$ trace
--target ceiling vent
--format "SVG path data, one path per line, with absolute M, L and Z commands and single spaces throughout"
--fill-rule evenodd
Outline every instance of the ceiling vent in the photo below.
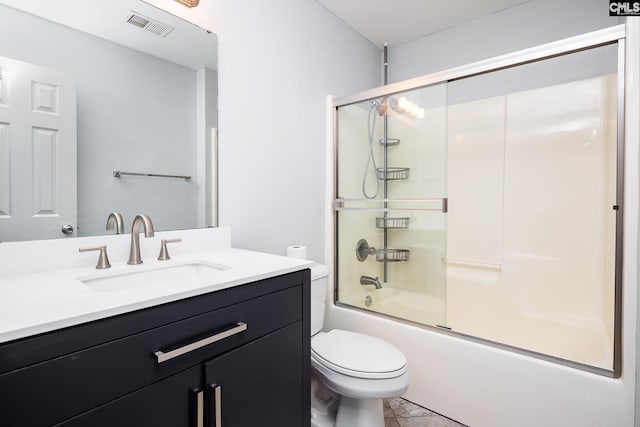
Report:
M 157 35 L 157 36 L 164 37 L 174 29 L 168 25 L 150 19 L 136 12 L 131 11 L 126 20 L 126 22 L 148 31 Z

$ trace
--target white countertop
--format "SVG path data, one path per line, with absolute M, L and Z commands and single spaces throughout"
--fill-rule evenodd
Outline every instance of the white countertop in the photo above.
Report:
M 87 266 L 75 266 L 63 269 L 0 276 L 0 343 L 91 321 L 235 286 L 307 268 L 313 265 L 312 261 L 231 248 L 215 248 L 208 250 L 176 252 L 169 261 L 158 261 L 153 257 L 147 258 L 143 257 L 144 263 L 136 266 L 127 265 L 125 261 L 111 261 L 112 269 L 96 270 L 94 264 Z M 213 277 L 205 283 L 162 284 L 157 286 L 151 283 L 127 289 L 107 291 L 94 290 L 77 278 L 108 276 L 126 272 L 137 272 L 160 267 L 183 264 L 189 261 L 199 261 L 219 264 L 229 268 L 215 272 Z

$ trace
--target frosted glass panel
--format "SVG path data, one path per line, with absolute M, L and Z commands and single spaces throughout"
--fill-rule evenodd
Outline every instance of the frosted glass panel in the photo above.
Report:
M 567 361 L 597 372 L 614 371 L 615 317 L 617 223 L 620 213 L 618 155 L 618 45 L 608 45 L 339 107 L 337 114 L 336 279 L 338 303 L 428 326 L 447 328 L 458 338 L 473 337 L 492 345 L 519 349 L 546 359 Z
M 455 331 L 538 352 L 607 369 L 613 366 L 615 266 L 616 194 L 616 46 L 596 49 L 455 82 L 448 84 L 449 204 L 447 246 L 448 325 Z

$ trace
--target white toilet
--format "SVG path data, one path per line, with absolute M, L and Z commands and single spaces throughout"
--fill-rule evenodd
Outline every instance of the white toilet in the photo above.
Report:
M 311 361 L 313 369 L 312 384 L 312 427 L 384 427 L 382 399 L 402 396 L 408 388 L 409 378 L 404 354 L 387 342 L 364 334 L 336 329 L 326 332 L 320 332 L 323 326 L 328 284 L 328 267 L 315 263 L 311 268 Z

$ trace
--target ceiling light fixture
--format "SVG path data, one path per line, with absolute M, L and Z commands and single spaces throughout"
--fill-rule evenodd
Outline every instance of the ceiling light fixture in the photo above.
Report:
M 199 0 L 175 0 L 178 2 L 188 7 L 194 7 L 198 5 L 199 4 Z

